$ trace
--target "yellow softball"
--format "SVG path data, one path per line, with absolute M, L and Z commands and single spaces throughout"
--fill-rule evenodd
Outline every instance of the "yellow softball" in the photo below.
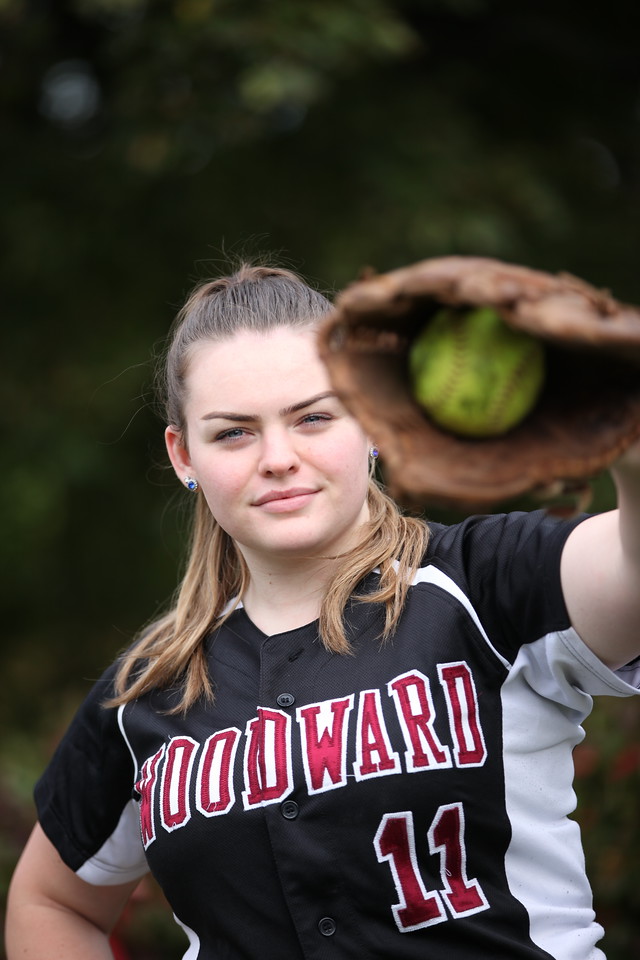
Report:
M 520 423 L 535 406 L 545 379 L 545 350 L 540 340 L 507 325 L 492 307 L 465 310 L 442 309 L 432 318 L 412 345 L 409 360 L 411 380 L 416 401 L 440 427 L 461 435 L 480 438 L 501 435 Z

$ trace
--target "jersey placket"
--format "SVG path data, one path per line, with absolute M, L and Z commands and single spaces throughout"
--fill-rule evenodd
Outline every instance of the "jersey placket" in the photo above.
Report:
M 342 875 L 329 835 L 330 827 L 323 809 L 322 796 L 310 794 L 300 747 L 300 729 L 303 723 L 297 708 L 308 701 L 311 679 L 329 655 L 319 642 L 315 624 L 298 631 L 265 639 L 261 649 L 260 716 L 263 723 L 272 723 L 272 732 L 262 731 L 262 762 L 258 763 L 264 786 L 263 812 L 283 893 L 299 938 L 304 957 L 313 960 L 350 957 L 354 944 L 354 923 L 346 900 Z M 276 740 L 276 727 L 289 729 L 282 742 L 290 746 L 291 756 L 284 758 Z M 286 763 L 290 772 L 287 778 L 281 771 Z M 277 782 L 278 794 L 270 792 Z M 270 767 L 270 761 L 275 761 L 276 770 Z

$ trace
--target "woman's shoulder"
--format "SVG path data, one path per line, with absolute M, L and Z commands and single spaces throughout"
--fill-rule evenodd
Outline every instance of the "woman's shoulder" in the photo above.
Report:
M 585 514 L 567 521 L 553 516 L 544 510 L 539 510 L 470 515 L 455 523 L 428 522 L 430 534 L 424 562 L 428 563 L 443 559 L 456 557 L 484 561 L 523 552 L 535 554 L 552 546 L 561 547 L 575 525 L 585 519 Z

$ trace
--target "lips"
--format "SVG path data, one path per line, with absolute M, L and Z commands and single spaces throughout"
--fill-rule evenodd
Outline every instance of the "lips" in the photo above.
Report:
M 282 500 L 288 500 L 293 498 L 315 494 L 318 490 L 310 488 L 291 488 L 286 490 L 279 490 L 269 491 L 254 502 L 254 506 L 260 506 L 270 502 Z

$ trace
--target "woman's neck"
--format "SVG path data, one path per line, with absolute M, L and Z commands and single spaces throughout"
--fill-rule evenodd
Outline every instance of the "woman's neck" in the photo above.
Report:
M 307 624 L 318 618 L 325 591 L 333 572 L 335 561 L 328 559 L 297 559 L 293 562 L 271 563 L 267 566 L 253 559 L 248 562 L 250 575 L 248 586 L 243 598 L 243 605 L 252 622 L 263 632 L 269 635 L 285 632 Z

